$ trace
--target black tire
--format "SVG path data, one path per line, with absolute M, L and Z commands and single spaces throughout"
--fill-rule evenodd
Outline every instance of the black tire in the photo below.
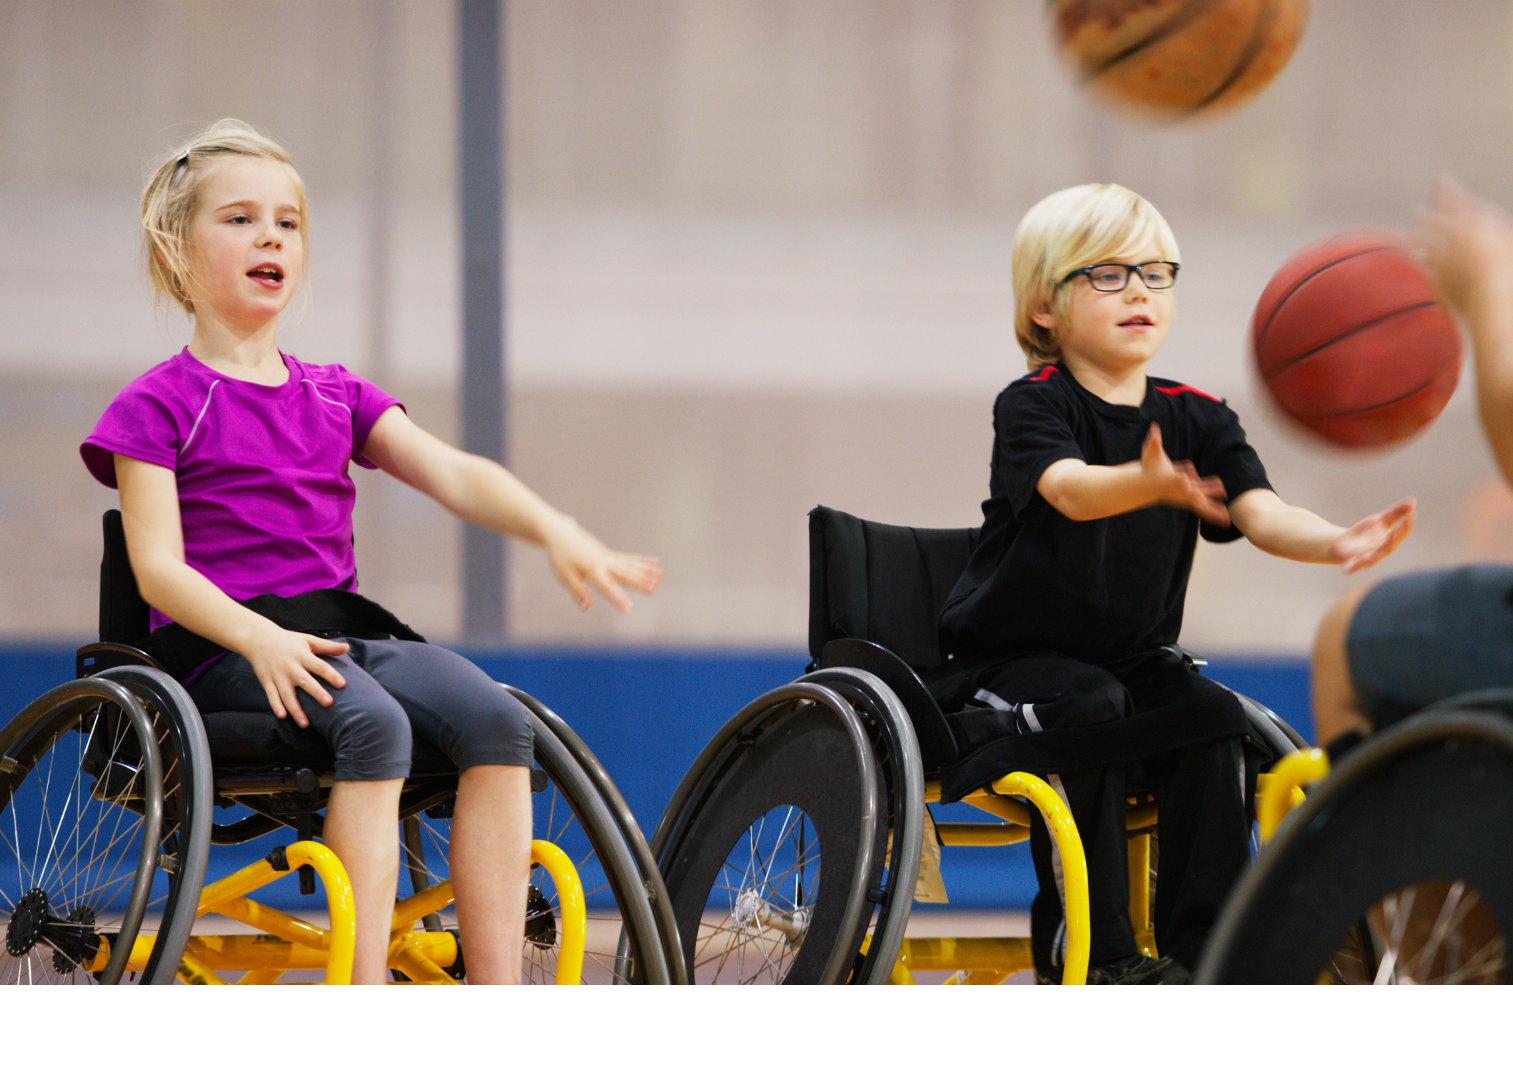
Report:
M 918 741 L 908 714 L 896 693 L 878 676 L 857 668 L 840 667 L 820 669 L 799 680 L 833 687 L 851 702 L 871 735 L 874 753 L 885 788 L 890 839 L 884 877 L 869 894 L 876 908 L 868 932 L 872 940 L 853 977 L 853 983 L 868 984 L 886 983 L 899 953 L 912 909 L 922 850 L 925 810 L 923 769 Z
M 136 696 L 154 722 L 163 759 L 165 811 L 169 824 L 162 845 L 177 878 L 164 896 L 153 962 L 171 966 L 163 972 L 163 983 L 171 983 L 177 972 L 179 959 L 190 937 L 207 868 L 213 828 L 214 773 L 207 739 L 198 709 L 181 684 L 165 672 L 145 666 L 122 666 L 105 671 L 98 676 L 124 686 Z M 158 977 L 155 965 L 148 970 Z
M 192 732 L 199 731 L 198 749 L 205 748 L 196 710 L 173 682 L 161 683 L 156 672 L 123 667 L 108 679 L 89 678 L 71 682 L 39 697 L 0 732 L 0 858 L 14 861 L 0 870 L 0 914 L 6 922 L 7 945 L 0 983 L 119 983 L 125 976 L 142 983 L 172 983 L 188 936 L 203 875 L 208 834 L 208 763 L 196 752 Z M 149 956 L 141 970 L 124 970 L 143 921 L 159 921 Z M 109 946 L 109 961 L 94 974 L 86 970 L 103 956 L 102 943 Z
M 644 833 L 606 770 L 584 741 L 552 710 L 525 692 L 506 686 L 560 742 L 588 780 L 599 800 L 612 818 L 635 862 L 639 884 L 651 903 L 669 983 L 687 985 L 688 978 L 668 892 Z M 636 980 L 630 942 L 627 934 L 622 932 L 615 980 L 620 983 Z
M 538 717 L 534 725 L 536 768 L 533 785 L 533 833 L 563 849 L 576 865 L 589 907 L 589 927 L 583 983 L 616 983 L 630 976 L 645 983 L 670 983 L 663 945 L 649 897 L 624 836 L 595 787 L 564 744 Z M 532 906 L 528 919 L 522 971 L 526 983 L 554 984 L 560 940 L 560 909 L 550 876 L 539 865 L 532 870 Z M 450 820 L 421 813 L 406 821 L 407 842 L 402 858 L 414 891 L 446 877 Z M 633 956 L 629 965 L 617 972 L 618 946 L 622 924 Z M 449 907 L 429 929 L 456 929 L 455 913 Z M 421 841 L 418 850 L 412 841 L 417 830 Z M 613 911 L 603 908 L 613 899 Z
M 1513 861 L 1506 853 L 1513 841 L 1513 723 L 1497 711 L 1460 706 L 1417 716 L 1364 743 L 1291 814 L 1228 900 L 1197 974 L 1201 983 L 1314 983 L 1321 980 L 1393 983 L 1506 979 L 1506 934 L 1513 923 Z
M 830 686 L 795 683 L 764 694 L 726 724 L 685 776 L 652 840 L 671 898 L 690 978 L 695 983 L 840 983 L 856 975 L 862 941 L 872 915 L 888 837 L 886 795 L 874 758 L 871 739 L 849 702 Z

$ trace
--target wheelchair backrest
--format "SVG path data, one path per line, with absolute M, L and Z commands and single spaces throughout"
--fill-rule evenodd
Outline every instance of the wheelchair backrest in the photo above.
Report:
M 939 614 L 975 548 L 979 529 L 928 529 L 875 523 L 821 505 L 810 512 L 810 597 L 809 650 L 815 661 L 828 641 L 847 638 L 867 639 L 892 651 L 920 673 L 939 666 L 942 660 L 936 631 Z
M 99 609 L 99 639 L 103 642 L 137 645 L 149 635 L 150 608 L 141 596 L 130 564 L 120 510 L 112 509 L 105 512 L 103 520 L 104 539 L 100 580 Z

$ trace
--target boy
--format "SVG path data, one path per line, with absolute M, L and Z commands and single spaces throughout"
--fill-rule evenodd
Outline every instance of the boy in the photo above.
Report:
M 1016 332 L 1032 373 L 1005 388 L 997 400 L 990 484 L 979 545 L 940 616 L 943 650 L 970 671 L 966 684 L 976 700 L 1008 713 L 1020 731 L 1085 727 L 1139 716 L 1155 734 L 1111 747 L 1090 731 L 1085 765 L 1050 778 L 1077 822 L 1087 856 L 1091 906 L 1090 983 L 1185 983 L 1230 886 L 1249 860 L 1250 788 L 1238 740 L 1245 718 L 1232 694 L 1197 674 L 1175 648 L 1198 533 L 1219 543 L 1243 536 L 1266 552 L 1296 560 L 1340 564 L 1350 573 L 1374 564 L 1398 546 L 1413 525 L 1411 499 L 1345 529 L 1280 501 L 1232 411 L 1223 402 L 1184 385 L 1147 377 L 1146 367 L 1169 331 L 1180 255 L 1168 224 L 1144 198 L 1116 185 L 1086 185 L 1055 193 L 1032 208 L 1018 227 L 1013 254 Z M 1159 874 L 1153 915 L 1160 960 L 1139 954 L 1128 915 L 1124 813 L 1126 783 L 1133 780 L 1151 791 L 1159 805 Z M 1058 983 L 1065 949 L 1060 875 L 1046 829 L 1037 819 L 1031 839 L 1040 890 L 1031 910 L 1036 973 Z M 986 773 L 966 780 L 979 785 L 998 776 Z
M 1365 736 L 1438 701 L 1460 693 L 1513 684 L 1513 566 L 1471 565 L 1393 577 L 1346 595 L 1324 616 L 1314 646 L 1313 691 L 1318 740 L 1336 759 Z M 1447 177 L 1441 181 L 1433 205 L 1419 216 L 1418 237 L 1442 297 L 1465 321 L 1472 338 L 1480 422 L 1503 478 L 1513 484 L 1513 222 L 1502 210 L 1477 198 Z

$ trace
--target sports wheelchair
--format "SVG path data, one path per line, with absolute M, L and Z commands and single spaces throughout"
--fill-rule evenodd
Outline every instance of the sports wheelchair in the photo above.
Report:
M 318 734 L 267 714 L 199 713 L 183 688 L 131 644 L 146 637 L 148 610 L 131 575 L 119 513 L 105 515 L 99 642 L 79 649 L 77 679 L 40 696 L 0 730 L 0 922 L 6 926 L 0 983 L 226 983 L 221 973 L 242 972 L 241 983 L 272 983 L 289 970 L 325 970 L 328 984 L 349 980 L 352 954 L 351 894 L 338 859 L 318 841 L 334 755 Z M 533 819 L 536 827 L 522 971 L 530 982 L 687 982 L 666 893 L 642 833 L 600 762 L 560 718 L 528 695 L 510 688 L 534 717 Z M 465 977 L 465 952 L 458 940 L 445 867 L 456 771 L 445 755 L 418 737 L 400 805 L 401 876 L 411 890 L 396 903 L 389 956 L 397 980 L 453 984 Z M 324 927 L 254 902 L 245 894 L 294 871 L 304 894 L 314 894 L 316 874 L 324 881 L 331 925 Z M 296 838 L 227 878 L 202 888 L 211 846 L 249 842 L 287 826 Z M 259 934 L 198 934 L 195 920 L 210 912 L 241 922 Z M 590 925 L 585 910 L 610 900 L 615 909 Z
M 685 775 L 652 835 L 651 846 L 667 884 L 689 974 L 695 982 L 912 983 L 915 971 L 953 971 L 947 983 L 998 983 L 1033 966 L 1029 939 L 905 939 L 921 866 L 937 872 L 939 845 L 1009 845 L 1029 838 L 1031 811 L 1039 811 L 1060 854 L 1066 882 L 1067 955 L 1064 983 L 1081 983 L 1086 977 L 1089 938 L 1085 860 L 1073 820 L 1050 786 L 1025 770 L 1011 773 L 963 800 L 989 815 L 983 822 L 935 822 L 927 804 L 941 800 L 940 770 L 957 759 L 957 737 L 925 682 L 943 662 L 936 639 L 937 616 L 977 543 L 977 529 L 919 529 L 874 523 L 822 506 L 810 512 L 810 650 L 813 663 L 805 675 L 749 703 L 719 730 Z M 1127 811 L 1131 916 L 1141 948 L 1155 954 L 1149 886 L 1156 807 L 1147 796 L 1135 796 Z M 1300 737 L 1266 708 L 1241 696 L 1255 756 L 1269 762 L 1305 745 Z
M 1506 853 L 1513 843 L 1513 691 L 1495 688 L 1450 698 L 1364 742 L 1330 771 L 1327 759 L 1283 761 L 1278 772 L 1295 762 L 1298 781 L 1320 780 L 1286 817 L 1228 899 L 1196 974 L 1197 983 L 1327 983 L 1340 984 L 1507 983 L 1508 933 L 1513 924 L 1513 861 Z

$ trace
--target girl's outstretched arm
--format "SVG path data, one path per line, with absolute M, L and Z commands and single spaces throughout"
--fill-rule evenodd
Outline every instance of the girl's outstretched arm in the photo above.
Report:
M 301 688 L 325 707 L 333 702 L 319 678 L 340 689 L 345 679 L 319 656 L 345 654 L 348 644 L 290 632 L 234 601 L 206 577 L 185 562 L 175 474 L 166 468 L 116 454 L 114 459 L 128 553 L 140 594 L 150 605 L 188 629 L 248 659 L 267 695 L 273 711 L 279 718 L 292 717 L 300 727 L 309 725 L 294 690 Z
M 429 496 L 456 515 L 476 525 L 544 545 L 553 570 L 583 610 L 592 604 L 591 585 L 623 613 L 632 608 L 625 587 L 649 594 L 655 590 L 663 574 L 655 558 L 611 550 L 570 517 L 553 508 L 498 463 L 457 449 L 417 427 L 398 406 L 389 408 L 373 426 L 362 453 L 381 469 Z
M 1298 561 L 1341 564 L 1348 574 L 1373 566 L 1396 549 L 1411 531 L 1415 516 L 1415 500 L 1411 497 L 1400 500 L 1388 509 L 1365 518 L 1348 529 L 1332 524 L 1308 510 L 1286 504 L 1271 489 L 1257 488 L 1244 493 L 1229 505 L 1234 525 L 1255 545 L 1270 554 Z

